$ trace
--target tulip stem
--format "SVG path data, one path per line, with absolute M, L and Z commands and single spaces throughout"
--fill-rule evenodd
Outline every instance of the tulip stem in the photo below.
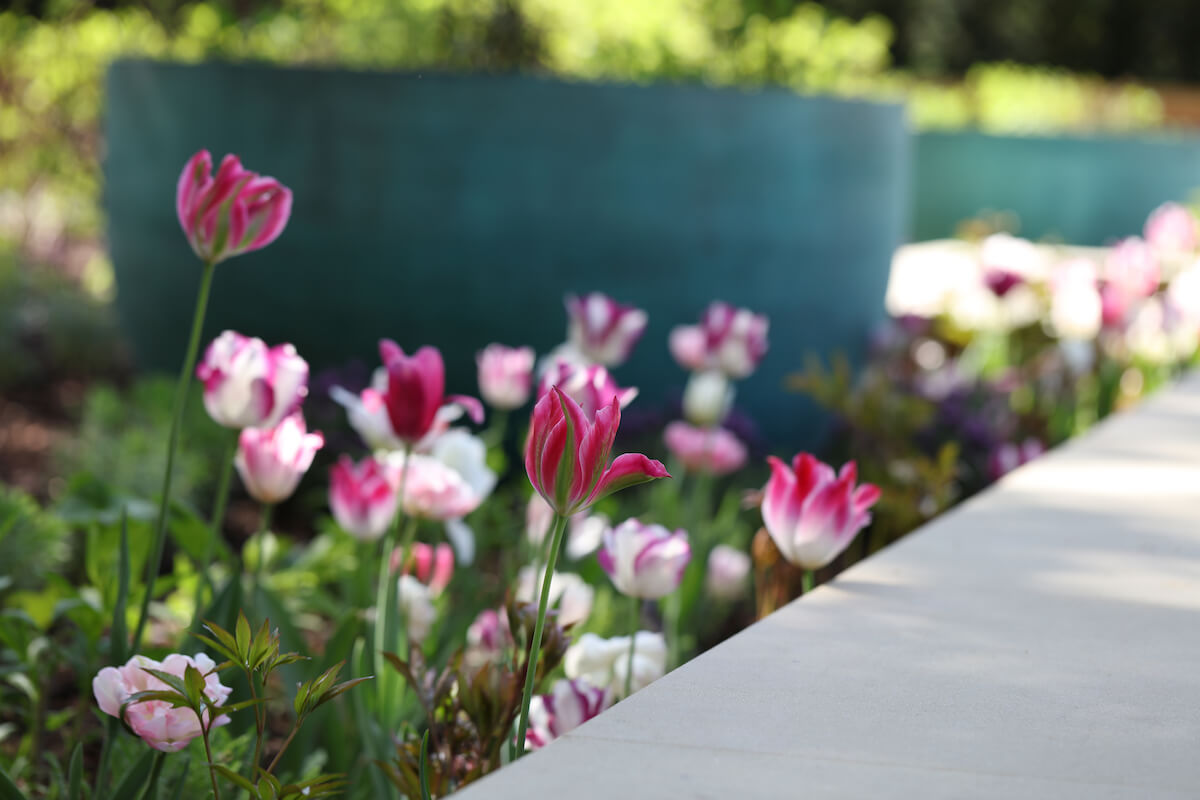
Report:
M 230 431 L 214 500 L 215 504 L 210 523 L 210 531 L 200 571 L 200 579 L 197 584 L 194 606 L 194 619 L 197 626 L 200 618 L 203 595 L 203 589 L 207 586 L 212 592 L 214 589 L 210 574 L 211 565 L 214 557 L 217 543 L 221 535 L 238 442 L 238 432 Z
M 390 562 L 404 516 L 404 502 L 409 464 L 412 454 L 412 447 L 406 444 L 397 487 L 397 510 L 384 540 L 376 590 L 376 607 L 373 636 L 373 658 L 378 679 L 377 692 L 379 719 L 385 730 L 391 726 L 391 686 L 401 678 L 385 668 L 384 651 L 390 641 L 387 635 L 388 624 L 395 605 L 395 581 L 391 580 Z M 407 550 L 401 554 L 403 559 L 408 557 Z
M 200 339 L 215 268 L 215 260 L 205 262 L 194 312 L 189 342 L 176 388 L 171 422 L 169 430 L 166 460 L 164 470 L 152 557 L 147 561 L 145 585 L 145 591 L 130 651 L 136 653 L 139 649 L 148 619 L 150 603 L 154 593 L 154 583 L 160 569 L 164 553 L 175 455 L 178 445 L 182 418 L 199 349 Z
M 808 594 L 814 588 L 815 580 L 815 571 L 813 570 L 807 569 L 802 572 L 802 596 Z
M 641 599 L 637 597 L 632 597 L 633 619 L 633 623 L 627 659 L 627 665 L 624 689 L 624 698 L 630 697 L 632 693 L 634 661 L 635 650 L 636 646 L 636 636 L 640 626 L 641 608 Z
M 545 621 L 549 600 L 551 582 L 567 521 L 566 517 L 556 511 L 552 538 L 545 571 L 543 577 L 536 621 L 527 659 L 525 680 L 518 733 L 516 742 L 519 754 L 524 754 L 529 712 L 535 683 Z
M 269 503 L 263 503 L 262 508 L 260 530 L 257 536 L 256 558 L 251 589 L 251 600 L 250 604 L 256 623 L 260 614 L 259 598 L 264 572 L 264 563 L 266 559 L 266 539 L 271 527 L 274 505 Z

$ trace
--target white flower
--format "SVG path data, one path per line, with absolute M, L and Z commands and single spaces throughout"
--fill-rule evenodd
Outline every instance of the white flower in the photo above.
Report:
M 728 414 L 734 399 L 734 388 L 726 376 L 720 370 L 710 370 L 693 374 L 686 385 L 683 397 L 683 412 L 688 421 L 700 427 L 712 427 L 720 424 Z
M 563 627 L 584 622 L 590 614 L 594 598 L 594 589 L 576 574 L 555 572 L 551 578 L 549 601 L 549 607 L 558 609 L 558 624 Z M 540 598 L 544 570 L 537 572 L 535 581 L 535 568 L 527 565 L 519 571 L 515 597 L 518 602 L 527 603 L 536 603 Z
M 399 609 L 405 620 L 405 629 L 410 640 L 417 642 L 423 641 L 428 634 L 437 615 L 431 597 L 430 588 L 412 575 L 402 575 L 397 581 L 397 601 Z
M 626 676 L 628 672 L 630 636 L 605 639 L 587 632 L 566 651 L 563 663 L 567 678 L 581 678 L 594 686 L 609 689 L 616 697 L 624 696 Z M 635 692 L 663 676 L 666 670 L 667 648 L 663 634 L 639 630 L 634 641 L 633 667 L 631 689 Z

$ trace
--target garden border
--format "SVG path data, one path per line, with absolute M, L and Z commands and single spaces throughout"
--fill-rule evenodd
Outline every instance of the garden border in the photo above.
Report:
M 568 796 L 575 800 L 641 797 L 943 797 L 1192 798 L 1200 779 L 1194 744 L 1199 739 L 1200 637 L 1193 635 L 1200 601 L 1200 374 L 1193 374 L 1131 411 L 1114 416 L 880 553 L 684 666 L 541 751 L 464 790 L 464 800 Z

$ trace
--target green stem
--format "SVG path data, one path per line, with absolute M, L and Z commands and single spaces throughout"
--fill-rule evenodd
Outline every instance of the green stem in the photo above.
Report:
M 632 693 L 632 682 L 636 641 L 636 635 L 640 626 L 641 606 L 641 599 L 633 596 L 633 623 L 627 659 L 627 666 L 623 697 L 628 698 Z
M 815 570 L 804 570 L 802 574 L 802 596 L 808 594 L 814 588 L 815 580 Z
M 164 553 L 175 455 L 178 446 L 181 423 L 191 380 L 198 354 L 200 339 L 216 262 L 205 262 L 196 303 L 188 346 L 176 388 L 164 470 L 152 557 L 148 560 L 146 569 L 145 592 L 130 650 L 133 654 L 139 650 L 147 622 L 155 581 L 161 566 Z
M 166 752 L 158 751 L 155 755 L 148 781 L 141 795 L 141 800 L 153 800 L 157 795 L 157 785 L 165 760 Z
M 271 527 L 274 505 L 270 503 L 264 503 L 262 509 L 260 531 L 257 537 L 256 559 L 251 589 L 251 601 L 252 617 L 258 625 L 259 611 L 259 598 L 264 572 L 264 563 L 266 559 L 266 539 Z
M 292 730 L 269 765 L 266 770 L 266 774 L 272 774 L 284 754 L 297 734 L 304 721 L 304 717 L 298 718 Z
M 204 748 L 209 769 L 210 778 L 213 791 L 213 800 L 220 800 L 220 794 L 213 762 L 208 728 L 202 724 L 202 736 Z
M 680 635 L 682 608 L 681 588 L 677 588 L 675 592 L 665 598 L 663 602 L 663 612 L 668 648 L 668 670 L 672 670 L 680 665 L 681 652 Z
M 198 626 L 204 587 L 215 592 L 211 579 L 210 570 L 218 541 L 222 534 L 222 525 L 225 514 L 239 437 L 237 431 L 230 431 L 215 497 L 215 503 L 210 525 L 209 535 L 200 571 L 200 579 L 197 583 L 194 607 L 195 624 Z
M 536 622 L 527 660 L 526 673 L 517 739 L 517 748 L 519 753 L 524 754 L 529 712 L 536 679 L 544 626 L 549 600 L 551 582 L 567 521 L 566 517 L 556 512 L 552 538 L 545 572 L 543 578 Z
M 378 572 L 378 583 L 376 589 L 375 621 L 373 635 L 373 658 L 377 680 L 377 696 L 380 719 L 386 729 L 390 723 L 391 712 L 388 703 L 391 693 L 391 684 L 401 678 L 385 669 L 384 657 L 385 647 L 388 641 L 387 632 L 391 616 L 395 610 L 395 583 L 390 576 L 390 562 L 402 521 L 405 520 L 404 505 L 408 468 L 412 453 L 411 445 L 404 448 L 404 459 L 399 479 L 397 495 L 397 511 L 384 539 L 383 550 Z M 401 555 L 406 559 L 410 554 L 407 548 Z
M 256 701 L 253 707 L 255 714 L 256 736 L 254 756 L 250 766 L 249 779 L 257 784 L 256 772 L 260 764 L 265 730 L 265 709 L 257 702 L 258 698 L 253 671 L 249 669 L 246 674 L 252 700 Z

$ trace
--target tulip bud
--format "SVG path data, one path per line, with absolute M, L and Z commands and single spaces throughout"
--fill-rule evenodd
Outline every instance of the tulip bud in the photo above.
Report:
M 683 412 L 688 421 L 701 427 L 713 427 L 719 425 L 729 413 L 734 399 L 734 388 L 722 372 L 716 369 L 692 374 L 685 388 L 683 399 Z

